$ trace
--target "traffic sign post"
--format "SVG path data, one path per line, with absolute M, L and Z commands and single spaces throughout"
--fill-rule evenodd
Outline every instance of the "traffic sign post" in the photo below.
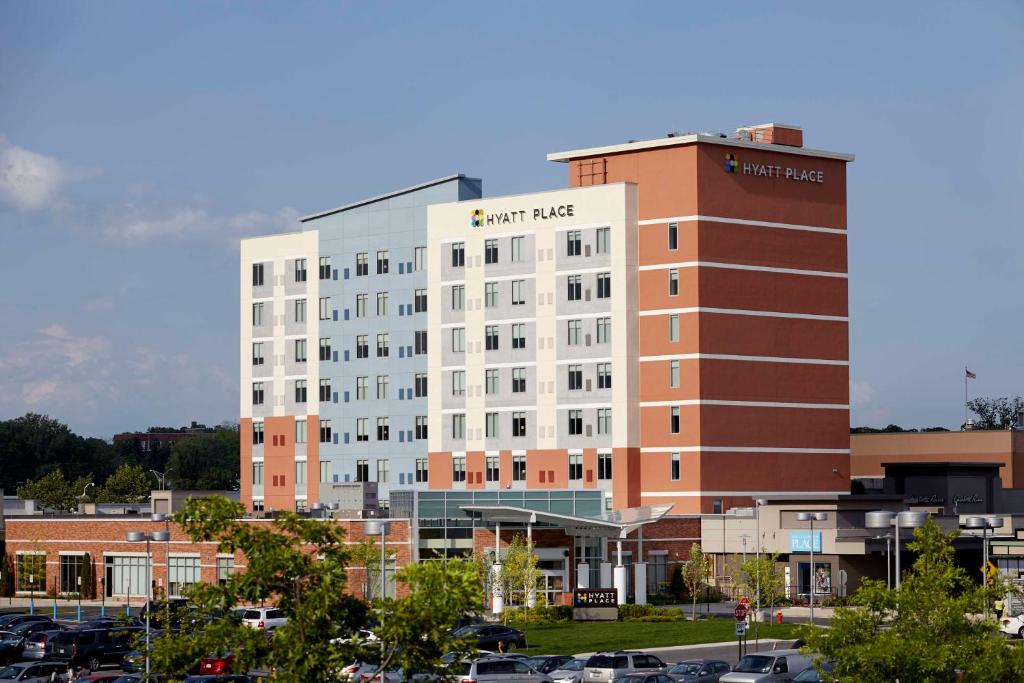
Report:
M 748 610 L 746 606 L 741 603 L 734 610 L 734 615 L 737 621 L 745 621 L 747 616 Z
M 742 659 L 743 653 L 743 641 L 746 634 L 746 619 L 748 611 L 746 605 L 741 601 L 734 610 L 734 615 L 736 619 L 735 631 L 738 643 L 738 657 Z

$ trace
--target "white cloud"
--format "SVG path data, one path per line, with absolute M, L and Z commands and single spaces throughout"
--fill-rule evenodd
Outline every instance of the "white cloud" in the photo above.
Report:
M 103 221 L 102 233 L 106 238 L 137 243 L 160 239 L 208 238 L 234 244 L 241 237 L 296 230 L 299 212 L 291 208 L 283 208 L 273 213 L 253 211 L 226 216 L 215 216 L 204 208 L 181 207 L 164 212 L 141 211 L 133 207 Z
M 886 407 L 880 404 L 877 399 L 877 392 L 870 382 L 862 380 L 853 380 L 850 386 L 851 408 L 851 421 L 854 426 L 885 426 L 891 418 L 891 411 Z
M 25 211 L 38 210 L 52 205 L 57 198 L 61 187 L 67 179 L 68 174 L 62 163 L 53 158 L 10 144 L 5 137 L 0 136 L 0 198 Z

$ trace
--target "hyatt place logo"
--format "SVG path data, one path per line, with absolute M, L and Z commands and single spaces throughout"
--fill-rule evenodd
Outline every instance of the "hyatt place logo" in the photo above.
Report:
M 738 162 L 735 154 L 731 153 L 725 153 L 725 168 L 726 172 L 733 173 L 737 171 Z
M 484 212 L 480 209 L 476 209 L 471 212 L 471 219 L 470 223 L 471 227 L 475 228 L 482 227 L 484 223 Z

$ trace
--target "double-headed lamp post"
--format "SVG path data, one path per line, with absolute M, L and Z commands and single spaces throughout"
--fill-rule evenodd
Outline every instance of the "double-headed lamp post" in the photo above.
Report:
M 899 590 L 901 583 L 900 528 L 909 529 L 917 528 L 924 525 L 929 517 L 929 513 L 921 511 L 872 511 L 865 514 L 865 529 L 887 529 L 891 527 L 895 529 L 894 539 L 895 567 L 895 588 Z
M 381 582 L 379 599 L 383 600 L 386 592 L 386 542 L 385 537 L 388 530 L 388 522 L 381 519 L 368 519 L 364 521 L 364 535 L 371 536 L 380 535 L 381 547 L 381 564 L 380 568 L 381 578 Z M 383 625 L 384 615 L 383 608 L 381 608 L 380 621 Z
M 986 579 L 987 577 L 989 560 L 988 549 L 988 542 L 987 537 L 989 530 L 994 530 L 1003 527 L 1004 521 L 1002 517 L 991 515 L 984 516 L 968 516 L 960 523 L 960 527 L 971 530 L 976 530 L 980 529 L 982 531 L 983 543 L 982 586 L 984 587 L 987 583 Z M 987 599 L 984 608 L 984 612 L 987 616 Z
M 162 531 L 152 532 L 128 532 L 126 538 L 129 543 L 146 542 L 147 574 L 147 594 L 148 602 L 146 610 L 146 642 L 145 664 L 146 681 L 150 679 L 150 660 L 151 656 L 150 641 L 150 618 L 152 610 L 153 593 L 152 588 L 152 558 L 150 547 L 151 541 L 166 541 L 170 538 L 168 532 Z
M 814 557 L 814 521 L 822 522 L 828 520 L 828 513 L 824 511 L 816 512 L 797 512 L 797 521 L 810 521 L 810 554 L 809 591 L 810 623 L 814 625 L 814 598 L 815 580 Z
M 755 642 L 758 642 L 758 624 L 761 618 L 760 567 L 760 561 L 761 539 L 759 524 L 760 512 L 760 508 L 768 502 L 764 499 L 755 499 L 755 508 L 756 540 L 755 538 L 756 548 L 755 583 L 755 601 L 756 605 L 755 612 Z

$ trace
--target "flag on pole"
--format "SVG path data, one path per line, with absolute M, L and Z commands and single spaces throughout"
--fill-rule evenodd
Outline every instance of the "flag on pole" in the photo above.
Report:
M 965 368 L 965 373 L 966 378 L 972 379 L 976 379 L 976 374 Z

